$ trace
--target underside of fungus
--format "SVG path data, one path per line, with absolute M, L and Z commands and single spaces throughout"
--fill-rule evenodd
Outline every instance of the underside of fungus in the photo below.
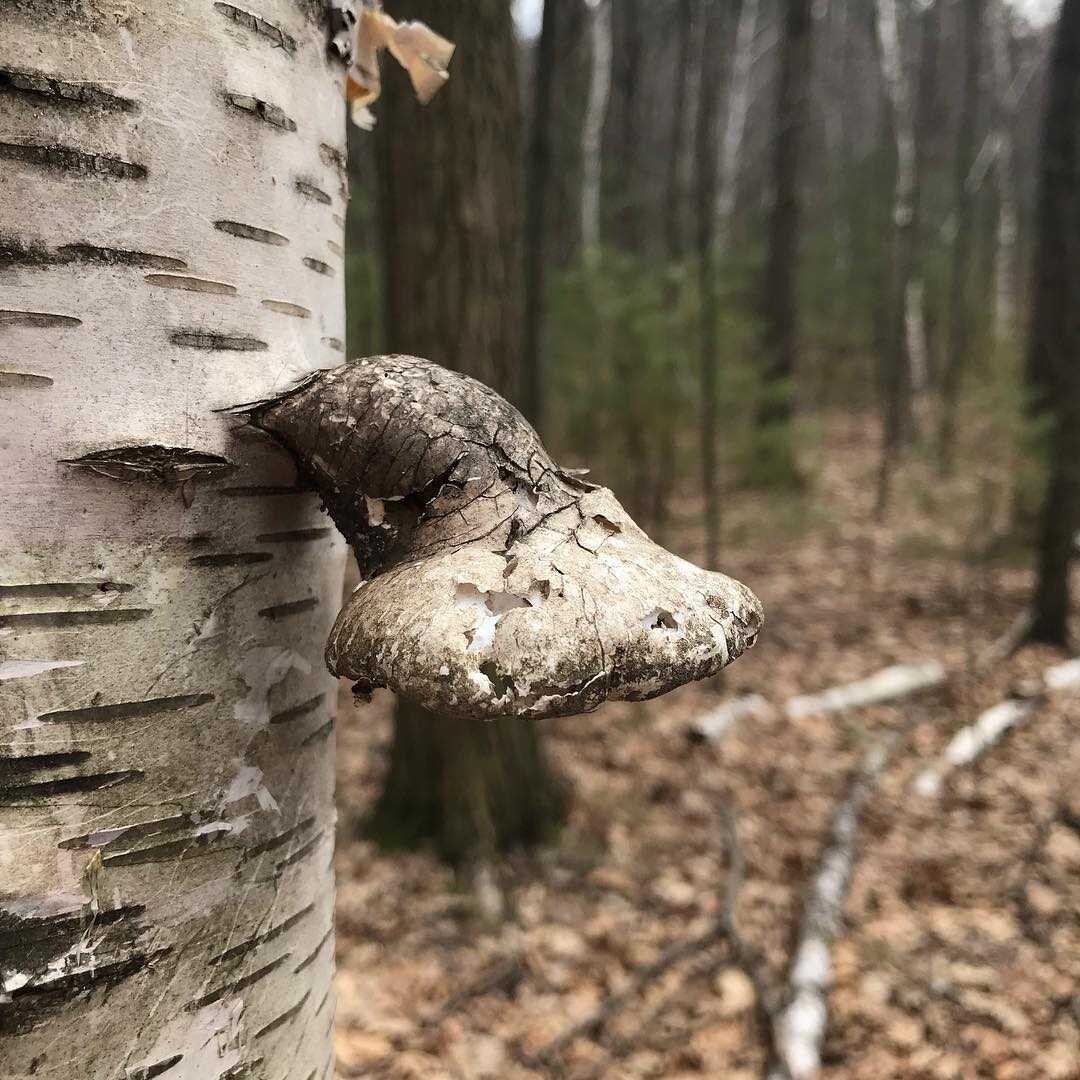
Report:
M 556 466 L 518 410 L 476 380 L 411 356 L 368 357 L 314 375 L 277 398 L 242 407 L 241 413 L 294 454 L 303 477 L 318 489 L 329 513 L 352 547 L 364 579 L 340 612 L 326 648 L 330 671 L 356 681 L 358 693 L 384 686 L 439 714 L 462 718 L 543 717 L 589 712 L 608 698 L 642 700 L 715 673 L 753 645 L 763 622 L 761 603 L 743 584 L 721 574 L 703 571 L 650 541 L 610 492 Z

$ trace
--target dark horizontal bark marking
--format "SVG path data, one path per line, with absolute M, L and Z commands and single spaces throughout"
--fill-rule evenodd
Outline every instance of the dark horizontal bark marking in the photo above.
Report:
M 18 310 L 0 309 L 0 326 L 15 326 L 39 328 L 68 327 L 81 325 L 82 320 L 72 316 L 50 313 Z
M 134 586 L 126 583 L 107 581 L 86 581 L 82 582 L 37 582 L 13 584 L 0 584 L 0 599 L 27 597 L 81 597 L 98 595 L 102 593 L 124 593 L 132 591 Z
M 67 459 L 62 462 L 74 467 L 87 468 L 110 479 L 124 481 L 152 481 L 172 487 L 194 478 L 205 478 L 233 470 L 233 464 L 220 455 L 190 448 L 148 444 L 116 447 L 85 454 L 75 459 Z
M 304 737 L 299 744 L 302 749 L 328 736 L 332 731 L 334 727 L 334 719 L 332 718 L 322 725 Z
M 327 248 L 334 254 L 338 256 L 343 256 L 344 251 L 341 245 L 335 241 L 331 240 L 327 240 L 326 243 Z
M 259 609 L 258 614 L 270 620 L 275 620 L 301 614 L 316 608 L 319 604 L 319 597 L 309 597 L 301 600 L 286 602 L 276 605 L 272 605 Z
M 309 181 L 299 178 L 294 181 L 295 190 L 303 196 L 325 205 L 331 205 L 332 201 L 331 196 L 314 184 Z
M 303 860 L 316 850 L 324 838 L 325 833 L 319 833 L 281 861 L 276 864 L 275 873 L 280 873 L 286 868 Z
M 320 707 L 326 695 L 320 693 L 303 702 L 280 711 L 271 715 L 269 723 L 275 725 L 290 723 L 309 715 Z
M 279 496 L 291 496 L 309 494 L 314 490 L 309 487 L 298 485 L 242 485 L 220 488 L 220 495 L 230 497 L 256 497 Z
M 229 220 L 217 220 L 214 224 L 218 230 L 234 236 L 276 246 L 284 246 L 289 244 L 288 238 L 278 233 L 247 224 Z
M 310 990 L 305 992 L 297 1002 L 287 1010 L 255 1032 L 254 1038 L 259 1039 L 271 1033 L 295 1018 L 300 1012 L 310 996 Z
M 273 560 L 273 554 L 262 552 L 227 552 L 196 556 L 188 560 L 192 566 L 213 567 L 245 566 Z
M 79 723 L 84 722 L 103 722 L 143 718 L 164 713 L 180 711 L 202 705 L 214 700 L 214 693 L 195 693 L 80 708 L 50 711 L 39 715 L 38 719 L 45 722 Z
M 71 260 L 113 266 L 169 270 L 183 270 L 188 268 L 188 264 L 181 259 L 154 253 L 113 248 L 83 243 L 75 243 L 57 248 L 57 253 L 66 256 Z
M 257 542 L 270 544 L 293 543 L 303 543 L 319 540 L 331 534 L 333 530 L 327 527 L 316 527 L 312 528 L 289 530 L 259 534 L 256 538 Z
M 90 106 L 110 111 L 133 111 L 136 107 L 135 102 L 91 83 L 71 82 L 37 72 L 0 68 L 0 89 L 11 92 L 25 94 L 44 99 L 48 102 L 63 105 L 69 104 Z
M 11 160 L 81 176 L 95 176 L 113 179 L 144 179 L 148 173 L 145 166 L 108 155 L 85 152 L 72 147 L 57 145 L 24 144 L 0 142 L 0 158 Z
M 344 352 L 344 346 L 341 340 L 335 337 L 323 337 L 322 342 L 336 351 Z
M 181 275 L 159 274 L 149 274 L 144 278 L 147 283 L 154 286 L 195 292 L 210 293 L 220 295 L 234 295 L 238 292 L 235 286 L 221 282 Z
M 177 330 L 172 332 L 171 339 L 174 344 L 183 347 L 220 351 L 265 351 L 268 347 L 267 343 L 257 338 L 242 335 L 222 334 L 214 331 L 193 330 Z
M 38 985 L 33 982 L 10 992 L 11 1001 L 0 1008 L 0 1035 L 24 1034 L 47 1020 L 50 1015 L 64 1010 L 72 1002 L 94 989 L 107 989 L 121 983 L 171 951 L 167 947 L 151 953 L 137 953 L 112 961 L 99 961 L 91 967 L 81 968 Z
M 0 789 L 7 787 L 9 782 L 46 770 L 79 765 L 89 760 L 92 755 L 87 751 L 68 751 L 48 753 L 34 754 L 22 756 L 0 757 Z
M 231 828 L 223 827 L 210 832 L 205 832 L 141 848 L 128 850 L 104 855 L 102 860 L 105 867 L 139 865 L 164 862 L 176 862 L 191 857 L 214 854 L 213 846 L 218 841 L 232 834 Z
M 83 626 L 110 625 L 139 621 L 153 615 L 152 609 L 113 609 L 21 613 L 0 615 L 0 628 L 13 627 L 24 629 L 60 629 Z
M 192 814 L 181 814 L 148 821 L 68 838 L 59 842 L 58 847 L 65 850 L 101 847 L 107 848 L 114 843 L 177 830 L 196 823 Z
M 245 989 L 270 974 L 284 963 L 291 954 L 287 952 L 269 963 L 241 978 L 218 988 L 189 1003 L 186 1008 L 190 1011 L 194 1011 L 216 1002 L 222 998 Z
M 176 1054 L 159 1062 L 127 1071 L 125 1075 L 125 1080 L 154 1080 L 168 1071 L 183 1060 L 183 1054 Z
M 327 276 L 333 276 L 335 273 L 334 269 L 328 264 L 320 260 L 310 257 L 303 257 L 302 261 L 305 266 L 317 273 Z
M 10 805 L 28 799 L 34 800 L 59 795 L 86 793 L 116 786 L 145 776 L 142 770 L 124 770 L 83 776 L 34 782 L 0 789 L 0 805 Z
M 302 306 L 290 302 L 270 299 L 263 299 L 260 304 L 265 307 L 276 312 L 300 318 L 308 318 L 312 315 L 310 310 Z
M 315 906 L 313 901 L 279 924 L 232 947 L 209 960 L 210 965 L 226 964 L 244 955 L 260 946 L 278 938 L 305 920 L 314 910 Z
M 34 373 L 5 370 L 0 370 L 0 389 L 48 389 L 54 385 L 54 380 L 49 377 Z
M 225 90 L 223 96 L 226 102 L 237 109 L 253 115 L 271 125 L 286 131 L 293 132 L 297 131 L 297 125 L 280 107 L 250 95 L 241 94 Z
M 302 820 L 292 827 L 266 840 L 247 847 L 242 857 L 242 861 L 249 861 L 254 858 L 282 846 L 295 837 L 311 829 L 316 822 L 316 818 L 312 816 Z
M 344 150 L 325 143 L 320 143 L 319 150 L 319 154 L 320 158 L 324 164 L 335 169 L 344 175 L 346 169 L 346 155 Z
M 266 39 L 276 47 L 284 49 L 289 54 L 296 53 L 297 41 L 283 29 L 264 19 L 227 3 L 216 2 L 213 8 L 228 19 Z
M 314 963 L 319 955 L 330 941 L 334 932 L 333 926 L 331 925 L 316 946 L 314 950 L 297 965 L 294 969 L 294 974 L 299 974 Z

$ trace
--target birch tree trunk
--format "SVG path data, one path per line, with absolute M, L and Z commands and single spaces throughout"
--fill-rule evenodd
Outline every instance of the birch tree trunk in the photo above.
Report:
M 896 0 L 877 0 L 876 27 L 882 77 L 895 144 L 895 174 L 893 195 L 891 248 L 886 306 L 887 329 L 881 365 L 883 432 L 877 499 L 878 514 L 885 513 L 894 460 L 912 433 L 912 367 L 907 346 L 908 306 L 914 269 L 917 232 L 918 184 L 916 141 L 911 85 L 906 68 Z
M 982 35 L 985 0 L 962 0 L 965 59 L 962 95 L 956 141 L 954 184 L 955 231 L 948 302 L 949 315 L 948 350 L 943 372 L 941 413 L 938 436 L 939 468 L 943 474 L 951 473 L 954 466 L 956 419 L 960 390 L 971 346 L 970 280 L 974 246 L 974 200 L 968 179 L 975 161 L 978 98 L 981 76 Z
M 581 218 L 582 248 L 587 261 L 594 258 L 599 251 L 600 237 L 600 196 L 602 165 L 602 137 L 610 97 L 612 58 L 611 0 L 588 0 L 590 8 L 590 78 L 582 138 L 583 162 L 583 177 L 581 203 Z
M 998 190 L 998 215 L 994 270 L 994 331 L 997 342 L 1008 342 L 1015 336 L 1018 296 L 1018 267 L 1017 252 L 1018 230 L 1017 185 L 1014 144 L 1018 87 L 1014 86 L 1013 67 L 1009 53 L 1009 13 L 1004 3 L 998 2 L 991 6 L 990 24 L 994 82 L 994 97 L 996 156 L 995 165 Z
M 759 0 L 743 0 L 739 11 L 723 135 L 720 146 L 715 214 L 716 218 L 715 248 L 718 256 L 726 249 L 730 240 L 730 231 L 737 198 L 740 155 L 749 111 L 755 39 L 758 22 Z
M 134 4 L 118 0 L 59 6 L 29 1 L 5 5 L 0 48 L 0 226 L 6 270 L 0 302 L 0 427 L 5 465 L 0 481 L 0 1074 L 7 1080 L 206 1080 L 243 1075 L 298 1080 L 330 1076 L 332 1013 L 333 685 L 321 654 L 340 597 L 343 548 L 312 493 L 299 489 L 286 454 L 211 410 L 274 391 L 308 370 L 339 363 L 343 321 L 340 261 L 345 200 L 342 92 L 313 3 L 263 0 L 258 18 L 227 3 Z

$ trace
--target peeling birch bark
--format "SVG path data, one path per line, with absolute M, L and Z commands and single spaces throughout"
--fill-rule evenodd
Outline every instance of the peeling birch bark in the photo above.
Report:
M 384 686 L 441 716 L 469 719 L 568 715 L 592 710 L 608 698 L 643 700 L 717 672 L 754 644 L 763 622 L 761 605 L 748 588 L 728 577 L 699 569 L 651 542 L 609 492 L 557 467 L 518 411 L 477 380 L 413 357 L 379 355 L 313 375 L 290 392 L 238 409 L 292 452 L 356 555 L 364 580 L 340 614 L 326 649 L 330 671 L 356 681 L 362 694 Z
M 333 686 L 320 655 L 341 591 L 343 547 L 281 449 L 211 411 L 238 398 L 270 393 L 337 357 L 321 336 L 343 334 L 342 279 L 303 260 L 336 269 L 346 201 L 334 159 L 344 139 L 343 67 L 327 58 L 327 35 L 316 4 L 263 0 L 257 10 L 214 2 L 55 4 L 27 0 L 5 6 L 0 48 L 1 230 L 6 237 L 0 416 L 6 466 L 0 479 L 0 1075 L 39 1080 L 203 1080 L 244 1075 L 307 1080 L 331 1069 Z M 267 298 L 310 312 L 310 318 L 286 318 Z
M 792 718 L 869 706 L 905 697 L 944 683 L 948 675 L 944 667 L 938 660 L 918 663 L 894 665 L 886 668 L 863 680 L 831 688 L 817 694 L 796 696 L 786 703 L 787 715 Z

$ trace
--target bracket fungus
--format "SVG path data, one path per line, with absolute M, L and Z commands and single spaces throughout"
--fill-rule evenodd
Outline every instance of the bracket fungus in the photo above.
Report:
M 746 586 L 726 576 L 702 570 L 657 545 L 636 525 L 610 491 L 556 465 L 520 413 L 486 385 L 422 359 L 395 355 L 366 358 L 316 373 L 278 397 L 235 409 L 292 453 L 304 478 L 318 489 L 329 513 L 355 552 L 363 579 L 337 618 L 325 653 L 332 673 L 354 680 L 359 694 L 384 686 L 438 714 L 468 719 L 519 716 L 538 718 L 590 711 L 609 698 L 641 700 L 715 673 L 753 645 L 763 622 L 761 604 Z

